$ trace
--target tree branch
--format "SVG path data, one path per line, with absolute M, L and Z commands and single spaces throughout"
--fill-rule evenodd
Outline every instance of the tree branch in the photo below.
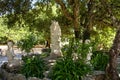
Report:
M 117 26 L 116 27 L 120 25 L 120 21 L 116 20 L 118 19 L 113 15 L 112 9 L 111 11 L 111 6 L 108 4 L 107 3 L 105 0 L 101 0 L 101 2 L 106 10 L 107 10 L 108 14 L 110 14 L 110 17 L 112 21 L 113 26 Z
M 72 16 L 69 14 L 67 9 L 65 5 L 62 0 L 55 0 L 56 2 L 57 3 L 61 6 L 62 10 L 63 13 L 68 20 L 73 20 Z

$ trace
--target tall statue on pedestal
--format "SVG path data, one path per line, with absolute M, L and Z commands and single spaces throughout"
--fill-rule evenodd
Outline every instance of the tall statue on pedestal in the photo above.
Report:
M 51 51 L 50 56 L 53 57 L 58 57 L 62 56 L 61 49 L 61 29 L 57 21 L 52 21 L 52 23 L 50 27 L 51 39 L 51 43 L 50 48 L 51 46 Z
M 8 61 L 9 62 L 10 62 L 14 59 L 15 53 L 14 55 L 13 45 L 14 45 L 13 41 L 9 40 L 7 44 L 8 48 L 6 55 L 7 55 Z

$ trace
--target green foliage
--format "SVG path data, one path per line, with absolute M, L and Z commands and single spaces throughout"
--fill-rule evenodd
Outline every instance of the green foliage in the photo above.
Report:
M 85 62 L 87 54 L 89 50 L 90 44 L 82 44 L 80 41 L 76 40 L 71 40 L 69 44 L 70 45 L 67 45 L 62 49 L 64 57 L 57 61 L 53 68 L 53 69 L 50 76 L 52 79 L 53 80 L 82 80 L 80 79 L 91 71 L 91 67 L 89 63 L 88 65 L 86 61 Z
M 94 32 L 90 33 L 92 34 L 91 37 L 92 35 L 91 40 L 93 43 L 94 41 L 94 46 L 96 49 L 94 50 L 109 50 L 110 46 L 111 47 L 113 39 L 114 39 L 115 33 L 116 32 L 115 28 L 103 27 L 105 28 L 101 27 L 98 26 L 97 29 L 95 26 L 94 28 Z
M 18 40 L 17 46 L 20 48 L 21 48 L 22 51 L 25 50 L 25 52 L 29 53 L 30 51 L 38 42 L 36 35 L 31 33 L 32 34 L 27 35 L 23 40 L 22 38 L 19 42 Z
M 24 24 L 24 27 L 20 27 L 19 24 L 17 24 L 14 26 L 11 27 L 13 28 L 8 28 L 3 21 L 5 19 L 2 17 L 0 17 L 0 22 L 1 20 L 0 25 L 0 43 L 2 44 L 7 42 L 8 39 L 9 41 L 9 39 L 14 41 L 16 44 L 16 42 L 26 38 L 26 36 L 27 36 L 32 33 L 36 36 L 34 37 L 37 37 L 39 41 L 38 43 L 43 44 L 45 42 L 45 38 L 44 35 L 49 33 L 46 33 L 48 32 L 42 31 L 40 32 L 35 29 L 36 28 L 31 28 L 32 29 L 30 32 L 30 26 L 29 28 L 28 26 Z M 32 22 L 31 23 L 32 25 Z
M 6 37 L 0 37 L 0 44 L 7 44 L 8 38 Z
M 30 8 L 31 10 L 31 5 L 32 1 L 31 3 L 32 0 L 26 0 L 28 1 L 22 0 L 13 0 L 15 1 L 9 0 L 0 0 L 0 4 L 3 6 L 0 6 L 0 14 L 2 15 L 8 13 L 9 13 L 9 14 L 14 12 L 16 14 L 22 14 L 26 13 Z
M 93 51 L 92 60 L 91 58 L 91 63 L 95 71 L 96 70 L 103 70 L 104 71 L 108 63 L 109 59 L 109 57 L 105 52 L 101 51 L 95 51 L 94 53 Z
M 30 56 L 26 56 L 22 57 L 22 59 L 24 62 L 23 67 L 22 65 L 21 73 L 25 75 L 27 78 L 30 77 L 34 77 L 43 78 L 44 77 L 43 72 L 45 69 L 45 64 L 43 59 L 38 55 L 28 55 Z
M 86 60 L 87 55 L 89 52 L 89 51 L 93 50 L 90 48 L 94 45 L 91 43 L 90 44 L 88 40 L 88 43 L 82 43 L 82 41 L 80 40 L 71 39 L 69 42 L 69 45 L 65 45 L 62 49 L 63 53 L 63 55 L 69 57 L 67 56 L 74 57 L 73 54 L 74 52 L 76 54 L 79 59 Z
M 72 58 L 69 58 L 65 57 L 57 61 L 53 68 L 52 72 L 50 73 L 51 75 L 50 76 L 52 80 L 81 80 L 81 78 L 85 75 L 91 71 L 89 70 L 91 70 L 89 65 L 86 64 L 79 60 L 74 61 Z

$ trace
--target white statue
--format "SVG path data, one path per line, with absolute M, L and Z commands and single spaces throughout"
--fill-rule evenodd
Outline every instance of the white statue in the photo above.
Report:
M 51 54 L 50 55 L 54 57 L 54 56 L 58 57 L 61 56 L 61 29 L 57 21 L 52 21 L 52 23 L 50 27 L 51 37 L 51 46 L 50 44 L 51 50 Z
M 13 44 L 14 46 L 13 41 L 9 40 L 11 41 L 8 41 L 7 46 L 8 44 L 8 49 L 6 54 L 8 59 L 8 62 L 10 62 L 14 59 L 15 53 L 14 55 Z

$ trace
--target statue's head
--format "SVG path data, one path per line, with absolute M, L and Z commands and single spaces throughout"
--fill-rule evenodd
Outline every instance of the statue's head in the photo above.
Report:
M 12 47 L 14 43 L 12 40 L 8 40 L 7 45 L 9 46 L 7 47 Z
M 60 26 L 57 21 L 53 20 L 52 19 L 52 23 L 50 27 L 51 33 L 53 33 L 55 35 L 61 35 L 61 30 Z

